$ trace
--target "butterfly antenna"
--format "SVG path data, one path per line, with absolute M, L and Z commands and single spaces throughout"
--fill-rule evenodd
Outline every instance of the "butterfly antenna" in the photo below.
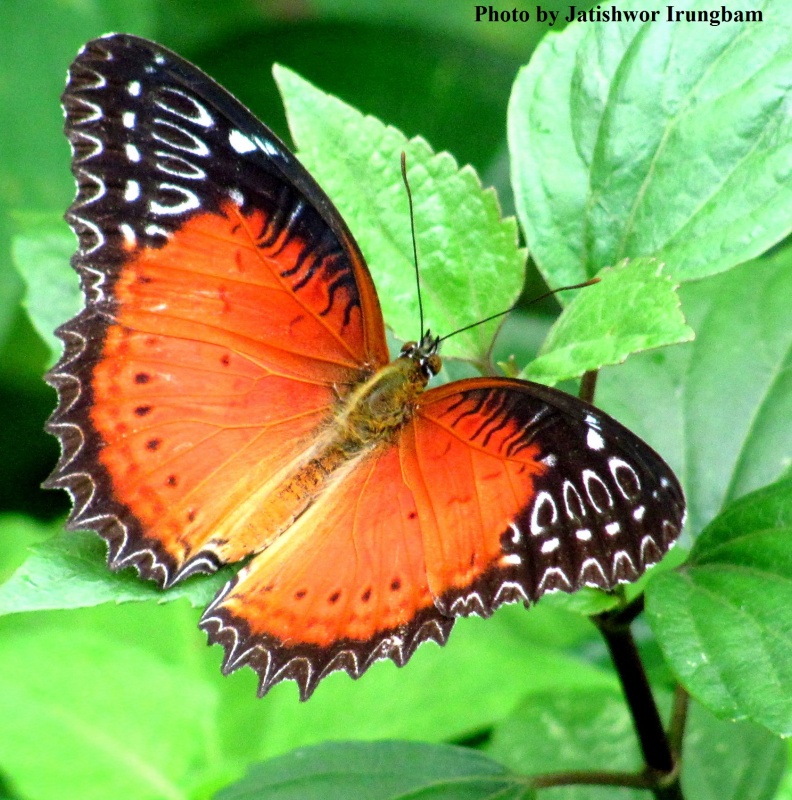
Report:
M 440 338 L 439 343 L 453 336 L 497 318 L 504 316 L 514 310 L 520 303 L 516 303 L 505 310 L 492 315 L 486 318 L 470 324 L 454 331 Z M 601 279 L 596 277 L 582 283 L 561 287 L 547 292 L 529 301 L 528 305 L 541 301 L 560 292 L 583 288 L 598 283 Z
M 403 182 L 405 186 L 408 198 L 412 240 L 417 291 L 419 307 L 420 333 L 418 341 L 422 340 L 424 333 L 424 320 L 421 289 L 420 284 L 420 274 L 418 264 L 418 259 L 412 194 L 407 176 L 406 167 L 406 154 L 404 150 L 401 153 L 401 170 Z

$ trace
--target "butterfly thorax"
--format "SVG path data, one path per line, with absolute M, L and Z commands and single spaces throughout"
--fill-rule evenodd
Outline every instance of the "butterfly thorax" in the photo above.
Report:
M 377 371 L 369 380 L 355 388 L 345 399 L 334 425 L 339 444 L 352 454 L 391 440 L 410 418 L 414 412 L 416 401 L 435 371 L 427 368 L 420 359 L 408 354 L 403 354 L 393 362 Z M 431 364 L 439 369 L 439 357 Z

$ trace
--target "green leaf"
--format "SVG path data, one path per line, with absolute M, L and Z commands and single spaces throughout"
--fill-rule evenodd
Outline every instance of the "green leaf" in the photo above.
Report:
M 593 637 L 593 629 L 585 619 L 541 605 L 529 611 L 515 605 L 501 609 L 491 620 L 460 619 L 448 645 L 442 649 L 430 645 L 420 648 L 405 671 L 388 662 L 376 663 L 359 682 L 339 672 L 323 681 L 310 703 L 300 704 L 293 684 L 277 686 L 263 703 L 255 699 L 255 676 L 248 669 L 226 679 L 219 674 L 222 650 L 201 648 L 209 676 L 223 696 L 220 725 L 228 753 L 247 753 L 251 758 L 277 754 L 295 746 L 348 736 L 350 729 L 361 738 L 420 735 L 434 740 L 456 738 L 487 727 L 514 707 L 526 690 L 538 687 L 613 686 L 613 676 L 581 659 L 558 651 L 558 647 L 571 648 Z M 163 635 L 156 651 L 173 659 L 173 642 L 205 638 L 195 629 L 196 619 L 189 615 L 177 632 L 169 630 L 169 619 L 187 604 L 171 602 L 185 596 L 193 606 L 205 605 L 219 586 L 219 576 L 194 580 L 165 592 L 137 579 L 131 569 L 115 575 L 104 566 L 104 545 L 96 535 L 72 532 L 39 547 L 15 577 L 0 588 L 3 611 L 30 611 L 37 608 L 83 607 L 102 602 L 106 605 L 67 613 L 69 631 L 84 617 L 86 628 L 104 630 L 112 625 L 141 630 L 140 645 L 147 646 L 153 625 Z M 63 612 L 5 616 L 4 622 L 26 621 L 19 627 L 42 626 L 41 619 L 53 619 L 57 629 L 64 629 Z M 437 685 L 434 703 L 425 703 L 427 684 Z M 167 604 L 167 609 L 140 602 L 146 600 Z M 486 677 L 498 673 L 498 682 Z
M 642 766 L 642 760 L 630 715 L 620 690 L 601 688 L 560 693 L 533 693 L 516 712 L 497 726 L 486 752 L 517 773 L 536 775 L 573 770 L 619 771 L 636 774 Z M 682 755 L 682 786 L 685 797 L 701 800 L 771 800 L 780 780 L 786 757 L 784 743 L 760 727 L 746 723 L 730 723 L 717 720 L 698 704 L 692 703 L 689 709 Z M 645 800 L 646 792 L 632 789 L 584 785 L 543 789 L 541 796 L 554 800 Z M 660 693 L 660 706 L 667 712 L 671 705 L 669 695 Z
M 30 630 L 25 633 L 3 636 L 0 646 L 0 767 L 26 797 L 92 800 L 121 797 L 127 800 L 188 800 L 191 788 L 216 767 L 213 736 L 205 721 L 215 712 L 216 695 L 208 684 L 166 664 L 146 652 L 94 634 L 72 631 Z
M 586 33 L 586 25 L 572 25 L 561 34 L 549 32 L 533 52 L 529 65 L 518 73 L 509 103 L 508 130 L 512 184 L 517 214 L 533 259 L 551 287 L 576 284 L 594 275 L 599 269 L 589 267 L 584 245 L 584 216 L 588 182 L 588 168 L 577 153 L 571 121 L 571 82 L 575 67 L 575 53 Z
M 695 342 L 631 357 L 618 371 L 604 370 L 598 382 L 596 402 L 656 448 L 676 470 L 686 491 L 688 503 L 687 530 L 696 535 L 728 502 L 778 479 L 789 467 L 792 439 L 792 308 L 792 248 L 783 248 L 771 257 L 762 258 L 715 277 L 682 287 L 680 293 L 686 318 L 696 333 Z
M 694 337 L 693 331 L 685 324 L 675 283 L 664 271 L 664 265 L 653 259 L 640 258 L 631 262 L 627 260 L 600 273 L 600 282 L 577 292 L 576 296 L 552 327 L 538 357 L 526 367 L 520 377 L 544 383 L 552 383 L 581 376 L 585 371 L 623 362 L 631 353 L 690 340 Z
M 615 608 L 620 605 L 620 598 L 618 594 L 584 586 L 579 590 L 571 594 L 564 592 L 557 592 L 549 594 L 542 598 L 542 602 L 548 606 L 584 616 L 592 616 Z
M 11 340 L 14 332 L 14 324 L 22 291 L 22 284 L 16 271 L 5 267 L 4 263 L 6 259 L 4 241 L 7 237 L 5 230 L 8 222 L 0 217 L 0 353 Z
M 531 253 L 551 286 L 579 282 L 623 258 L 652 255 L 668 263 L 671 274 L 685 281 L 724 271 L 763 252 L 790 232 L 792 185 L 788 179 L 792 152 L 792 119 L 789 112 L 792 65 L 792 8 L 782 0 L 766 0 L 754 5 L 763 11 L 763 23 L 732 23 L 708 29 L 705 36 L 697 24 L 607 22 L 573 26 L 559 34 L 548 34 L 517 78 L 509 107 L 509 136 L 516 204 Z M 646 8 L 642 0 L 619 4 L 621 10 Z M 690 10 L 710 8 L 703 0 L 687 5 Z
M 65 532 L 31 548 L 31 554 L 9 579 L 0 585 L 0 615 L 41 610 L 89 607 L 107 602 L 154 601 L 164 603 L 186 598 L 195 606 L 207 605 L 229 577 L 229 571 L 225 570 L 213 576 L 204 576 L 186 582 L 163 592 L 152 583 L 140 580 L 132 568 L 117 574 L 110 571 L 106 564 L 106 546 L 99 536 L 89 532 Z
M 647 616 L 669 663 L 687 689 L 718 716 L 752 720 L 783 736 L 792 735 L 792 619 L 789 614 L 792 598 L 792 479 L 783 480 L 734 502 L 704 530 L 694 546 L 687 564 L 677 572 L 660 574 L 647 588 Z
M 82 298 L 76 273 L 69 267 L 70 259 L 76 248 L 75 240 L 64 222 L 54 219 L 53 215 L 26 219 L 25 232 L 14 238 L 12 250 L 15 266 L 25 283 L 26 288 L 23 303 L 36 330 L 50 348 L 52 364 L 60 354 L 63 343 L 53 334 L 56 327 L 77 314 L 82 306 Z
M 417 339 L 419 316 L 407 199 L 400 172 L 400 152 L 407 153 L 408 176 L 413 194 L 421 285 L 427 326 L 440 335 L 508 308 L 518 296 L 524 277 L 525 254 L 517 247 L 517 228 L 514 219 L 501 220 L 498 202 L 493 190 L 483 190 L 473 167 L 459 168 L 449 153 L 434 154 L 426 142 L 418 137 L 408 141 L 402 133 L 324 93 L 281 66 L 274 73 L 286 105 L 290 128 L 299 148 L 300 158 L 337 205 L 359 242 L 374 277 L 386 321 L 400 339 Z M 446 355 L 484 361 L 499 323 L 493 320 L 452 338 L 443 348 Z
M 526 799 L 532 796 L 522 778 L 510 775 L 504 767 L 476 751 L 447 745 L 433 745 L 395 741 L 366 743 L 353 742 L 333 743 L 298 750 L 255 766 L 244 779 L 218 793 L 217 800 L 252 800 L 265 797 L 269 800 L 383 800 L 444 800 Z
M 682 762 L 682 786 L 685 797 L 697 800 L 772 800 L 780 797 L 776 793 L 787 763 L 787 748 L 786 743 L 759 726 L 741 722 L 736 723 L 719 720 L 699 704 L 694 702 L 690 706 L 683 747 Z
M 541 692 L 531 693 L 516 711 L 496 726 L 491 740 L 486 749 L 487 753 L 516 772 L 531 775 L 538 775 L 569 770 L 602 770 L 626 772 L 637 772 L 641 765 L 641 757 L 629 714 L 620 691 L 615 688 L 578 689 L 549 693 Z M 617 797 L 626 800 L 645 800 L 643 791 L 602 787 L 567 787 L 543 790 L 542 795 L 557 800 L 607 800 Z

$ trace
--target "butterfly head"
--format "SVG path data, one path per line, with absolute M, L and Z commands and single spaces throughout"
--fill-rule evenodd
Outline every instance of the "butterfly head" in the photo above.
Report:
M 438 374 L 442 366 L 442 362 L 438 352 L 440 338 L 434 336 L 427 330 L 420 342 L 406 342 L 402 347 L 400 357 L 407 358 L 416 363 L 427 380 Z

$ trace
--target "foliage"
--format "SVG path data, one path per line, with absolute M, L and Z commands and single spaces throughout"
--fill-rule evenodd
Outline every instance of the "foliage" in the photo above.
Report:
M 204 15 L 185 0 L 73 5 L 48 2 L 40 15 L 25 13 L 25 0 L 9 0 L 0 10 L 0 98 L 5 120 L 0 141 L 0 402 L 6 402 L 0 538 L 0 796 L 22 800 L 125 798 L 360 797 L 448 798 L 533 797 L 526 775 L 573 769 L 638 770 L 641 760 L 617 678 L 586 614 L 603 598 L 551 596 L 530 611 L 505 607 L 490 620 L 462 619 L 446 648 L 422 647 L 404 671 L 380 662 L 358 682 L 333 674 L 303 706 L 289 683 L 258 702 L 251 672 L 220 678 L 218 649 L 207 649 L 195 622 L 222 577 L 194 580 L 163 594 L 129 574 L 113 575 L 102 565 L 102 544 L 95 536 L 55 533 L 65 503 L 33 488 L 54 461 L 54 445 L 39 432 L 52 398 L 39 374 L 57 356 L 51 330 L 79 307 L 76 278 L 66 263 L 73 239 L 58 218 L 73 194 L 56 106 L 64 69 L 83 40 L 116 28 L 156 38 L 201 64 L 283 133 L 285 124 L 266 74 L 274 60 L 290 66 L 276 71 L 298 151 L 349 221 L 372 267 L 389 324 L 399 337 L 414 338 L 417 321 L 407 211 L 397 163 L 400 150 L 408 152 L 425 305 L 432 329 L 442 334 L 509 305 L 520 290 L 523 256 L 514 221 L 500 221 L 497 201 L 511 208 L 504 145 L 509 84 L 508 147 L 515 206 L 529 252 L 551 288 L 601 275 L 601 283 L 562 298 L 566 310 L 554 321 L 549 305 L 520 310 L 491 347 L 496 324 L 450 340 L 446 353 L 480 363 L 514 354 L 513 371 L 543 382 L 565 381 L 602 366 L 596 402 L 656 447 L 679 473 L 689 500 L 688 530 L 676 558 L 645 579 L 647 620 L 639 623 L 641 650 L 666 720 L 672 686 L 679 680 L 694 698 L 684 742 L 682 784 L 687 798 L 756 800 L 792 796 L 783 737 L 792 733 L 790 460 L 792 456 L 792 249 L 784 241 L 792 214 L 789 185 L 792 13 L 782 0 L 761 1 L 763 24 L 579 25 L 547 33 L 528 63 L 526 47 L 547 29 L 529 24 L 522 36 L 462 19 L 459 3 L 392 3 L 316 2 L 303 4 L 309 17 L 292 25 L 253 2 L 205 3 Z M 639 790 L 569 786 L 537 790 L 541 800 L 648 797 Z M 540 294 L 538 272 L 530 270 L 530 295 Z M 334 94 L 387 121 L 361 114 Z

